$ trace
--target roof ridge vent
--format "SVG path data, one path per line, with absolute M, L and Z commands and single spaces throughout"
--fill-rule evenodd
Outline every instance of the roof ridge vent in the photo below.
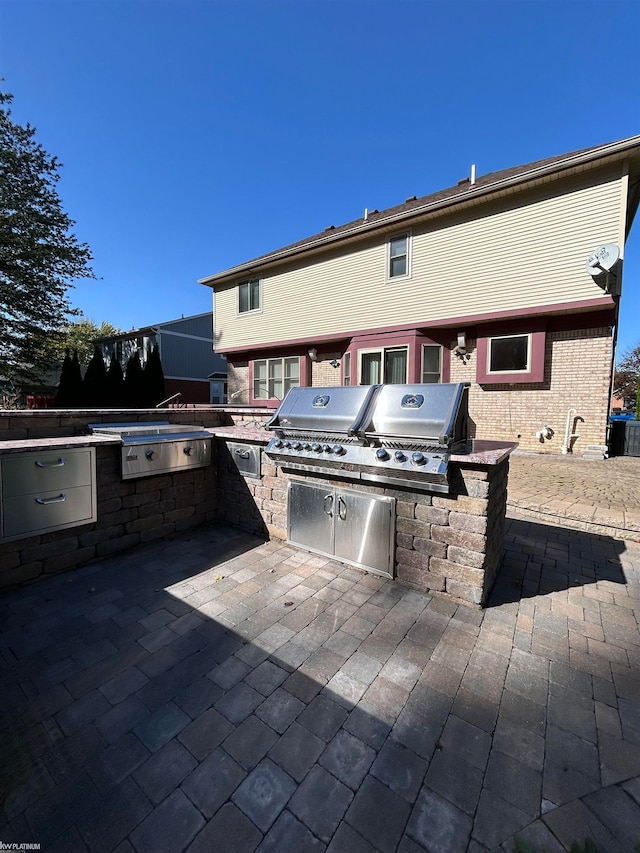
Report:
M 326 226 L 325 231 L 327 231 L 335 230 L 336 225 L 331 225 L 327 227 Z
M 408 203 L 417 200 L 417 198 L 416 194 L 405 199 L 405 203 Z

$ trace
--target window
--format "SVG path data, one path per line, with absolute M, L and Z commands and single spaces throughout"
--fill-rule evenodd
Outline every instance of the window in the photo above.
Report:
M 256 279 L 246 282 L 240 283 L 238 289 L 238 309 L 239 313 L 245 313 L 260 310 L 261 304 L 260 281 Z
M 519 331 L 508 334 L 479 335 L 477 341 L 476 380 L 479 384 L 512 384 L 540 382 L 544 381 L 545 367 L 546 333 L 544 329 Z
M 360 379 L 359 384 L 363 385 L 378 384 L 402 384 L 407 382 L 408 351 L 406 347 L 392 347 L 378 350 L 361 350 L 359 354 L 360 358 Z
M 422 383 L 438 383 L 442 382 L 442 347 L 439 345 L 422 345 Z
M 253 399 L 271 399 L 282 400 L 289 389 L 300 385 L 299 357 L 288 357 L 286 358 L 257 360 L 253 362 Z
M 347 386 L 351 385 L 351 353 L 346 351 L 343 357 L 343 385 Z
M 531 344 L 531 335 L 524 334 L 509 336 L 488 338 L 487 367 L 487 372 L 491 374 L 502 373 L 529 372 L 530 368 Z
M 409 234 L 402 234 L 390 238 L 388 245 L 388 278 L 394 278 L 405 277 L 409 275 L 409 247 L 410 241 Z

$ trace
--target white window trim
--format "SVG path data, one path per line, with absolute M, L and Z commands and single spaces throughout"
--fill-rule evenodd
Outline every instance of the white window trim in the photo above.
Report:
M 420 372 L 421 382 L 424 382 L 425 367 L 424 362 L 425 347 L 438 347 L 439 351 L 439 379 L 438 383 L 432 383 L 435 384 L 441 384 L 443 380 L 443 346 L 438 344 L 427 344 L 423 343 L 421 346 L 421 374 Z
M 263 307 L 263 284 L 262 279 L 254 279 L 248 279 L 238 282 L 236 300 L 236 314 L 240 317 L 262 313 Z M 244 285 L 248 285 L 254 281 L 258 281 L 259 301 L 259 307 L 245 311 L 240 311 L 240 288 Z
M 352 385 L 353 379 L 352 372 L 353 360 L 350 351 L 346 351 L 343 356 L 343 380 L 342 384 L 346 386 Z M 346 381 L 348 378 L 348 382 Z
M 392 234 L 387 238 L 385 259 L 386 267 L 385 275 L 386 281 L 391 282 L 402 280 L 410 279 L 412 272 L 412 232 L 409 230 L 404 231 Z M 403 237 L 406 237 L 406 256 L 407 260 L 406 271 L 404 275 L 391 276 L 391 245 L 392 241 Z
M 408 383 L 409 359 L 409 347 L 406 345 L 389 345 L 391 346 L 373 348 L 361 349 L 358 350 L 358 384 L 361 384 L 362 372 L 362 356 L 366 354 L 377 353 L 381 354 L 381 384 L 385 384 L 385 378 L 384 373 L 385 369 L 384 360 L 384 355 L 386 351 L 397 350 L 403 350 L 406 352 L 405 383 Z
M 285 373 L 285 361 L 290 360 L 297 360 L 298 366 L 298 370 L 297 385 L 292 387 L 300 387 L 301 383 L 301 375 L 302 371 L 301 360 L 299 356 L 285 356 L 278 358 L 270 358 L 254 359 L 252 363 L 252 381 L 250 391 L 250 395 L 253 400 L 282 400 L 286 394 L 284 390 L 284 386 L 286 378 Z M 283 387 L 283 393 L 282 398 L 274 396 L 269 396 L 269 383 L 277 380 L 271 380 L 269 374 L 269 368 L 270 362 L 275 362 L 279 360 L 282 364 L 282 376 L 281 380 Z M 267 396 L 262 397 L 255 394 L 256 380 L 255 365 L 259 363 L 265 363 L 266 367 L 266 392 Z
M 512 334 L 492 336 L 487 337 L 486 371 L 487 375 L 496 376 L 504 375 L 521 374 L 524 376 L 532 372 L 532 333 L 514 333 Z M 492 342 L 496 340 L 503 340 L 513 338 L 522 338 L 527 337 L 527 361 L 525 369 L 514 369 L 514 368 L 498 371 L 490 369 L 491 362 Z

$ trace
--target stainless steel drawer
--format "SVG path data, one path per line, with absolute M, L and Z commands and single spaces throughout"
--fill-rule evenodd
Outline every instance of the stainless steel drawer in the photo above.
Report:
M 34 451 L 0 456 L 0 540 L 24 537 L 97 521 L 96 479 L 96 449 L 83 447 L 38 452 Z
M 226 442 L 226 444 L 230 459 L 235 465 L 240 473 L 246 477 L 257 478 L 261 478 L 261 457 L 262 449 L 260 445 L 247 443 L 242 443 Z
M 60 529 L 84 523 L 89 523 L 95 520 L 95 494 L 91 485 L 45 491 L 38 494 L 24 495 L 16 497 L 4 497 L 2 506 L 3 516 L 3 537 L 9 538 L 47 532 L 54 529 Z
M 2 473 L 2 492 L 4 499 L 25 495 L 39 494 L 56 489 L 64 489 L 91 484 L 94 453 L 92 448 L 85 448 L 37 453 L 24 453 L 3 456 L 1 465 Z

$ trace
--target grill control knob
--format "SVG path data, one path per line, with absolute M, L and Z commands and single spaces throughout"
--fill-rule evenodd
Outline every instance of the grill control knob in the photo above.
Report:
M 384 448 L 380 448 L 376 450 L 376 458 L 380 461 L 384 461 L 388 459 L 389 455 L 386 449 Z
M 414 452 L 411 457 L 413 464 L 417 465 L 421 465 L 425 464 L 426 460 L 423 453 L 419 452 Z
M 298 441 L 293 441 L 291 444 L 291 448 L 294 450 L 300 450 L 301 446 L 301 443 Z
M 283 446 L 283 447 L 288 449 L 289 447 L 290 449 L 291 445 L 289 441 L 284 441 Z
M 302 450 L 307 451 L 310 449 L 310 446 L 308 442 L 303 442 L 302 445 Z
M 332 451 L 334 454 L 339 456 L 344 454 L 345 452 L 344 448 L 340 445 L 337 444 L 332 446 Z
M 330 445 L 326 444 L 322 447 L 323 451 L 327 453 L 331 453 L 332 451 L 332 449 Z
M 311 445 L 311 449 L 312 451 L 317 453 L 322 451 L 322 446 L 318 443 L 312 443 Z
M 273 446 L 277 448 L 281 448 L 283 444 L 283 442 L 279 439 L 275 439 L 273 442 Z
M 183 448 L 183 452 L 188 456 L 190 456 L 192 452 L 192 447 L 190 446 L 186 446 Z
M 153 450 L 147 450 L 145 453 L 146 458 L 151 461 L 154 457 L 155 455 L 155 451 Z
M 397 450 L 394 455 L 397 462 L 401 462 L 401 463 L 406 461 L 406 457 L 404 453 L 402 451 L 398 450 Z

